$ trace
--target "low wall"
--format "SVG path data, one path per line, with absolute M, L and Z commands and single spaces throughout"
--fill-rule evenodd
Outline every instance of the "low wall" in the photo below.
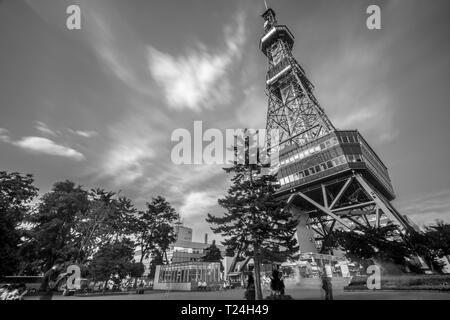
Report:
M 322 286 L 322 278 L 300 278 L 299 281 L 295 279 L 284 279 L 284 283 L 286 288 L 292 288 L 313 289 L 320 289 Z M 351 278 L 333 277 L 331 280 L 334 289 L 342 289 L 350 283 Z
M 400 276 L 381 276 L 381 290 L 435 290 L 450 291 L 450 275 L 404 275 Z M 349 291 L 354 290 L 369 290 L 367 287 L 367 275 L 363 276 L 355 276 L 346 288 L 344 289 Z
M 191 291 L 194 289 L 192 285 L 192 283 L 176 283 L 160 282 L 162 283 L 157 282 L 159 283 L 154 283 L 153 289 L 156 290 L 164 290 L 183 291 Z

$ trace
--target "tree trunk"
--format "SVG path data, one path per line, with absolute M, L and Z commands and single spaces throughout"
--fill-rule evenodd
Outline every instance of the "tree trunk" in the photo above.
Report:
M 259 258 L 255 256 L 254 258 L 254 262 L 255 280 L 256 300 L 263 300 L 262 292 L 261 288 L 260 269 L 260 265 Z

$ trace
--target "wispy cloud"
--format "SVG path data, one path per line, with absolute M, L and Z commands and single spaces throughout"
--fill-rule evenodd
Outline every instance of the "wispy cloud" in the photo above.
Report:
M 56 132 L 51 129 L 44 123 L 40 121 L 36 121 L 35 129 L 42 133 L 47 135 L 56 136 L 57 134 Z
M 221 104 L 229 102 L 230 98 L 229 96 L 230 84 L 226 77 L 229 68 L 235 59 L 239 59 L 241 55 L 240 48 L 243 44 L 245 40 L 245 18 L 244 14 L 239 14 L 236 21 L 224 28 L 226 49 L 221 48 L 222 52 L 214 53 L 203 44 L 198 44 L 196 49 L 191 49 L 184 55 L 175 57 L 167 53 L 164 53 L 150 46 L 148 49 L 149 57 L 149 67 L 152 75 L 158 84 L 162 87 L 167 102 L 169 106 L 175 109 L 182 109 L 186 108 L 197 111 L 203 108 L 211 108 L 213 104 L 219 103 Z
M 411 217 L 413 221 L 419 224 L 419 225 L 428 224 L 438 219 L 450 222 L 450 189 L 444 189 L 443 191 L 426 194 L 417 198 L 409 199 L 403 204 L 399 204 L 399 208 L 402 213 Z
M 82 0 L 78 0 L 82 2 L 83 12 L 86 16 L 86 35 L 90 46 L 106 71 L 112 74 L 131 89 L 141 94 L 152 95 L 151 78 L 146 68 L 146 54 L 145 45 L 139 38 L 134 31 L 126 22 L 122 20 L 120 12 L 116 10 L 113 5 L 99 4 L 92 1 Z
M 86 138 L 90 138 L 95 136 L 98 135 L 98 132 L 94 131 L 88 131 L 78 130 L 68 129 L 69 132 L 76 135 Z
M 9 135 L 8 137 L 9 131 L 7 129 L 1 128 L 0 129 L 0 140 L 6 142 L 10 141 L 9 140 Z
M 19 140 L 15 140 L 11 138 L 8 129 L 0 128 L 0 141 L 13 145 L 22 149 L 37 153 L 39 153 L 69 158 L 80 161 L 85 159 L 84 155 L 78 151 L 70 147 L 59 144 L 50 139 L 43 137 L 31 136 L 23 137 Z M 48 134 L 57 135 L 42 122 L 37 122 L 36 128 L 44 133 L 48 131 Z
M 168 141 L 168 137 L 158 129 L 158 125 L 151 122 L 152 115 L 158 114 L 157 111 L 152 111 L 146 105 L 139 106 L 130 102 L 130 107 L 134 112 L 114 123 L 108 126 L 106 134 L 110 141 L 105 150 L 97 159 L 97 164 L 94 168 L 94 175 L 101 179 L 105 178 L 111 180 L 114 185 L 119 186 L 134 183 L 136 184 L 136 180 L 149 174 L 154 175 L 148 167 L 150 166 L 150 161 L 158 155 L 156 150 Z M 165 117 L 161 115 L 156 118 L 160 120 L 163 126 Z
M 217 199 L 219 198 L 216 192 L 211 191 L 207 191 L 197 192 L 195 191 L 188 193 L 184 199 L 183 205 L 180 208 L 180 213 L 183 218 L 191 218 L 195 216 L 206 216 L 209 209 L 217 205 Z
M 10 143 L 23 149 L 39 153 L 47 154 L 51 155 L 64 157 L 71 158 L 78 161 L 85 159 L 84 155 L 76 150 L 66 146 L 60 145 L 49 139 L 41 137 L 36 137 L 33 136 L 29 137 L 24 137 L 17 141 L 13 141 Z

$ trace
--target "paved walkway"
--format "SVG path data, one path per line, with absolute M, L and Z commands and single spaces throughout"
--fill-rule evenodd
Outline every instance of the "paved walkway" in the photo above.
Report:
M 81 300 L 85 299 L 100 300 L 243 300 L 244 294 L 244 289 L 233 289 L 233 290 L 209 292 L 172 292 L 150 291 L 141 295 L 134 294 L 101 296 L 93 297 L 82 297 L 76 296 L 69 297 L 59 296 L 55 296 L 53 300 Z M 339 289 L 333 291 L 335 300 L 450 300 L 450 292 L 428 291 L 404 291 L 400 290 L 394 291 L 371 291 L 345 292 Z M 320 300 L 324 298 L 323 292 L 319 289 L 291 288 L 285 292 L 297 300 L 305 299 Z M 30 297 L 27 299 L 39 299 L 36 297 Z M 267 291 L 263 295 L 268 296 Z

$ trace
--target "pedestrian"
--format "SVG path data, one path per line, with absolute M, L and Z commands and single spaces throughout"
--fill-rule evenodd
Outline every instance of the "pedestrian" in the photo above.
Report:
M 279 287 L 280 295 L 283 296 L 284 296 L 285 292 L 285 287 L 283 274 L 282 273 L 280 274 Z
M 280 295 L 281 291 L 281 285 L 280 276 L 279 267 L 280 266 L 276 265 L 272 272 L 272 277 L 270 285 L 272 292 L 276 294 L 274 295 Z
M 324 269 L 322 273 L 322 288 L 325 292 L 325 300 L 333 300 L 332 287 L 332 285 L 330 277 L 328 277 L 326 272 L 325 269 Z
M 57 259 L 54 264 L 45 274 L 41 285 L 39 291 L 41 295 L 39 300 L 52 300 L 53 294 L 57 289 L 60 282 L 64 278 L 60 277 L 60 273 L 63 269 L 64 265 L 64 261 L 61 259 Z
M 247 286 L 246 290 L 245 295 L 246 300 L 255 300 L 255 284 L 254 280 L 253 275 L 251 272 L 248 276 Z

